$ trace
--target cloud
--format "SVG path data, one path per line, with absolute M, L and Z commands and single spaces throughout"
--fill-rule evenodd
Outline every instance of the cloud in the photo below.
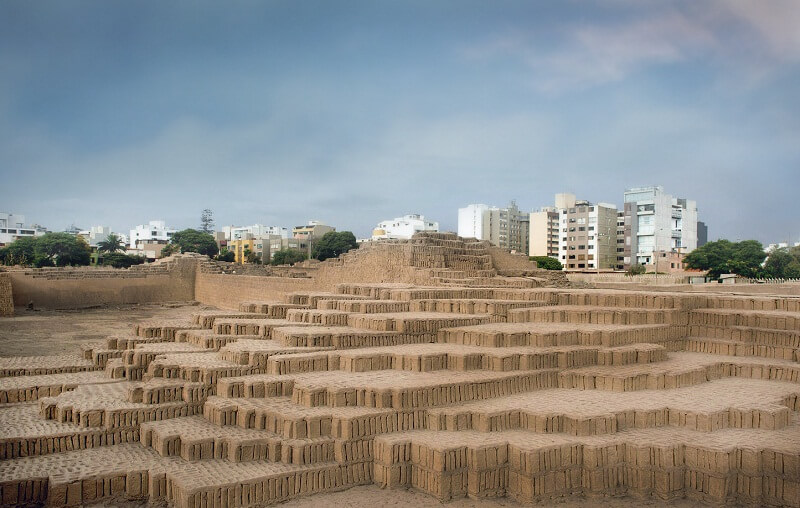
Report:
M 545 41 L 540 38 L 541 29 L 512 28 L 474 45 L 464 48 L 463 54 L 468 60 L 486 63 L 501 60 L 509 60 L 528 69 L 529 80 L 538 91 L 553 93 L 587 88 L 621 81 L 649 67 L 696 62 L 725 64 L 752 78 L 762 78 L 780 69 L 783 64 L 800 61 L 800 2 L 789 0 L 754 2 L 743 0 L 719 0 L 714 2 L 697 2 L 649 3 L 605 2 L 611 16 L 589 17 L 593 21 L 565 22 L 555 27 L 555 36 Z
M 746 0 L 717 0 L 715 4 L 716 12 L 722 17 L 733 17 L 751 29 L 757 36 L 760 49 L 777 61 L 790 62 L 800 61 L 800 3 L 795 0 L 768 0 L 755 2 Z

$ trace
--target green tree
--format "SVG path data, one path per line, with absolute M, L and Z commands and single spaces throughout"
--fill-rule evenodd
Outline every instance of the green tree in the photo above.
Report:
M 640 264 L 636 264 L 629 267 L 626 271 L 625 275 L 631 277 L 638 275 L 646 274 L 646 267 Z
M 358 244 L 355 237 L 352 232 L 348 231 L 337 232 L 331 231 L 323 235 L 315 244 L 312 253 L 312 257 L 321 261 L 330 258 L 335 258 L 344 253 L 352 249 L 358 248 Z
M 762 273 L 764 277 L 771 278 L 800 278 L 800 246 L 797 247 L 777 249 L 772 251 L 766 259 Z
M 725 239 L 708 243 L 688 254 L 684 260 L 687 267 L 692 269 L 707 270 L 709 275 L 713 279 L 718 279 L 721 273 L 733 273 L 747 277 L 753 277 L 758 276 L 761 264 L 766 257 L 761 243 L 754 240 L 749 240 L 738 242 L 731 242 Z
M 9 244 L 5 249 L 5 256 L 3 262 L 7 265 L 29 265 L 34 264 L 35 258 L 36 238 L 30 237 L 22 237 Z
M 129 255 L 118 252 L 108 252 L 102 258 L 102 264 L 105 266 L 111 266 L 115 268 L 127 268 L 131 266 L 141 264 L 145 262 L 145 258 L 142 256 Z
M 104 252 L 113 253 L 125 250 L 123 243 L 120 237 L 112 233 L 104 240 L 99 242 L 97 250 L 99 254 Z
M 257 253 L 253 252 L 249 248 L 245 248 L 244 253 L 245 261 L 248 263 L 256 264 L 260 264 L 261 260 Z
M 189 252 L 194 252 L 211 256 L 215 256 L 219 250 L 216 242 L 214 238 L 211 234 L 193 229 L 185 229 L 175 233 L 170 241 L 180 248 L 180 252 L 184 253 Z
M 562 270 L 563 266 L 557 259 L 547 256 L 532 256 L 528 258 L 532 261 L 535 261 L 540 269 L 551 270 Z
M 171 256 L 171 255 L 176 253 L 179 252 L 180 248 L 176 244 L 170 243 L 162 247 L 161 254 L 162 258 Z
M 220 251 L 220 253 L 214 258 L 218 261 L 231 262 L 235 262 L 235 253 L 226 249 L 224 246 Z
M 201 216 L 201 225 L 199 231 L 209 234 L 213 234 L 215 224 L 213 218 L 213 214 L 212 210 L 207 208 L 202 211 Z
M 77 237 L 68 233 L 48 233 L 40 237 L 36 238 L 35 247 L 35 265 L 40 266 L 47 266 L 51 265 L 60 266 L 67 266 L 69 265 L 80 266 L 90 265 L 90 248 L 82 237 Z
M 306 253 L 296 249 L 283 249 L 274 253 L 271 262 L 271 264 L 275 266 L 282 265 L 293 265 L 296 263 L 301 262 L 307 259 L 307 255 Z

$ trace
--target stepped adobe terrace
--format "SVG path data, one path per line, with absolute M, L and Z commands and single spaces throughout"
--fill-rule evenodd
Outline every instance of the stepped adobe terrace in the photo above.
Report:
M 130 331 L 90 343 L 72 355 L 0 358 L 0 498 L 4 505 L 44 504 L 63 507 L 127 499 L 168 503 L 172 506 L 257 506 L 373 483 L 391 489 L 413 488 L 441 500 L 508 497 L 522 503 L 548 502 L 564 497 L 632 496 L 668 500 L 686 498 L 704 504 L 800 506 L 800 297 L 570 288 L 558 274 L 545 274 L 521 261 L 490 252 L 486 245 L 443 234 L 421 236 L 408 243 L 390 243 L 351 253 L 319 269 L 306 290 L 263 290 L 274 298 L 252 299 L 257 280 L 241 276 L 244 297 L 229 294 L 188 318 L 130 323 Z M 194 276 L 239 278 L 200 266 Z M 265 276 L 259 283 L 284 288 L 283 282 Z

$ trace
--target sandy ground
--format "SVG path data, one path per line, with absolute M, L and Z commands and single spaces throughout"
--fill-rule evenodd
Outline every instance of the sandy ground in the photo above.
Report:
M 0 319 L 0 356 L 31 356 L 79 353 L 79 346 L 84 343 L 100 341 L 109 335 L 130 333 L 132 323 L 156 317 L 161 318 L 186 317 L 204 307 L 182 303 L 160 304 L 117 306 L 79 310 L 54 310 L 32 311 L 17 307 L 15 316 Z
M 186 304 L 154 304 L 144 305 L 115 306 L 71 311 L 30 311 L 18 308 L 15 316 L 8 318 L 0 318 L 0 356 L 31 356 L 79 353 L 79 346 L 86 342 L 96 342 L 111 334 L 129 333 L 131 325 L 136 322 L 153 318 L 164 318 L 187 317 L 191 314 L 208 307 Z M 450 508 L 489 508 L 526 506 L 508 498 L 478 500 L 462 499 L 442 503 L 428 495 L 418 491 L 402 489 L 383 489 L 373 485 L 353 488 L 345 491 L 300 498 L 278 505 L 295 508 L 329 507 L 336 508 L 413 507 L 432 508 L 446 506 Z M 562 508 L 630 508 L 642 506 L 687 508 L 698 506 L 697 502 L 682 500 L 668 502 L 652 499 L 637 499 L 629 497 L 590 499 L 572 497 L 555 500 L 538 506 L 556 506 Z M 131 508 L 149 506 L 143 502 L 127 502 L 123 501 L 91 505 Z
M 279 506 L 290 508 L 312 508 L 320 507 L 353 508 L 388 507 L 408 507 L 431 508 L 441 507 L 454 508 L 479 508 L 524 507 L 529 505 L 518 503 L 509 498 L 485 499 L 480 500 L 465 498 L 442 503 L 424 493 L 408 489 L 381 489 L 376 485 L 351 488 L 346 491 L 302 498 L 289 501 Z M 641 506 L 687 508 L 698 506 L 698 503 L 687 500 L 679 500 L 668 502 L 652 499 L 635 499 L 631 497 L 587 499 L 571 497 L 554 500 L 546 504 L 540 504 L 532 506 L 553 506 L 561 508 L 632 508 Z

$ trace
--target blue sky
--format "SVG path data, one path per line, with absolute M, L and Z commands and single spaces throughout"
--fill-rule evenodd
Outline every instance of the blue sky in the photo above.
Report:
M 422 213 L 450 231 L 456 228 L 457 208 L 476 202 L 503 206 L 514 198 L 523 210 L 552 204 L 555 192 L 572 192 L 582 199 L 620 204 L 626 187 L 660 184 L 673 195 L 695 199 L 712 238 L 800 241 L 800 212 L 796 207 L 800 173 L 800 2 L 785 0 L 628 1 L 377 1 L 193 2 L 7 1 L 0 3 L 0 211 L 15 212 L 55 230 L 104 224 L 121 231 L 152 219 L 163 219 L 176 228 L 197 227 L 202 208 L 212 208 L 217 225 L 258 223 L 294 226 L 314 218 L 364 236 L 380 221 L 407 213 Z

